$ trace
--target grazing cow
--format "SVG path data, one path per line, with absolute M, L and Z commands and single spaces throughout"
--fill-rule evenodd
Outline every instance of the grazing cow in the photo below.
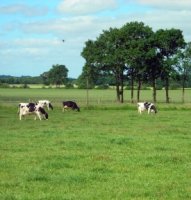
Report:
M 73 110 L 77 110 L 79 113 L 80 109 L 75 102 L 71 101 L 64 101 L 63 104 L 63 111 L 67 110 L 69 108 Z
M 149 115 L 151 112 L 156 114 L 157 112 L 156 106 L 152 103 L 148 102 L 139 102 L 138 104 L 137 102 L 138 110 L 138 111 L 141 115 L 142 112 L 147 110 Z
M 20 114 L 20 108 L 23 107 L 27 106 L 29 103 L 19 103 L 18 108 L 18 112 L 16 113 Z
M 20 103 L 19 106 L 19 112 L 18 110 L 19 116 L 20 121 L 22 118 L 22 116 L 30 115 L 34 114 L 32 115 L 35 115 L 35 118 L 34 118 L 36 121 L 36 117 L 37 115 L 40 120 L 43 119 L 41 118 L 48 119 L 48 115 L 44 109 L 39 105 L 34 103 Z
M 39 100 L 38 103 L 40 106 L 44 108 L 46 106 L 48 110 L 51 109 L 53 110 L 53 107 L 50 101 L 48 100 Z

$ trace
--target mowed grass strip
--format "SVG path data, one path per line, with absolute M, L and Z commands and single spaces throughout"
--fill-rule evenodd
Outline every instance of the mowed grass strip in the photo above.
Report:
M 59 107 L 55 107 L 54 111 L 49 111 L 49 120 L 45 121 L 33 120 L 34 116 L 29 116 L 24 120 L 19 120 L 15 106 L 1 107 L 0 118 L 1 127 L 0 138 L 0 199 L 30 200 L 43 199 L 49 200 L 70 199 L 109 199 L 178 199 L 191 199 L 191 164 L 191 149 L 190 110 L 178 109 L 162 110 L 156 115 L 147 115 L 147 112 L 140 116 L 135 109 L 95 109 L 88 110 L 83 107 L 80 113 L 71 111 L 63 113 Z

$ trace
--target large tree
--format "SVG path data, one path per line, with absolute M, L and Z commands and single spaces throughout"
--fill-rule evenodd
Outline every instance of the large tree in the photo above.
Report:
M 164 30 L 160 29 L 155 34 L 149 26 L 145 26 L 143 22 L 130 22 L 119 28 L 111 28 L 108 30 L 104 30 L 95 41 L 87 41 L 82 53 L 82 55 L 85 59 L 86 63 L 83 69 L 83 73 L 88 77 L 93 77 L 93 74 L 98 74 L 101 72 L 111 75 L 115 78 L 117 101 L 123 102 L 123 94 L 124 80 L 128 77 L 131 84 L 131 102 L 134 102 L 134 89 L 135 83 L 138 83 L 137 102 L 140 98 L 140 91 L 142 82 L 151 82 L 153 89 L 153 101 L 156 102 L 156 82 L 161 76 L 165 82 L 166 94 L 167 103 L 169 101 L 168 90 L 169 84 L 169 80 L 173 71 L 175 62 L 174 57 L 179 50 L 184 47 L 185 42 L 181 31 L 176 29 Z
M 86 45 L 83 50 L 82 55 L 86 60 L 86 68 L 84 68 L 87 74 L 88 71 L 89 76 L 93 74 L 92 73 L 93 71 L 96 75 L 96 71 L 98 75 L 99 75 L 103 73 L 112 74 L 115 78 L 116 83 L 116 87 L 117 101 L 122 102 L 123 102 L 123 84 L 124 74 L 125 68 L 124 59 L 122 55 L 121 41 L 120 38 L 120 30 L 116 28 L 111 28 L 108 30 L 104 30 L 100 35 L 94 42 L 90 41 L 86 42 Z M 92 68 L 94 68 L 94 70 L 89 70 Z M 89 69 L 87 68 L 88 65 Z
M 65 65 L 60 65 L 56 64 L 58 65 L 53 65 L 51 69 L 48 71 L 47 76 L 48 76 L 48 80 L 49 80 L 51 84 L 55 84 L 58 88 L 61 84 L 66 84 L 67 82 L 68 70 Z
M 174 57 L 179 50 L 185 47 L 185 43 L 182 32 L 181 30 L 172 28 L 173 29 L 166 30 L 162 29 L 158 30 L 155 34 L 155 38 L 157 45 L 158 49 L 157 49 L 160 54 L 162 58 L 162 66 L 161 66 L 163 69 L 161 74 L 161 78 L 164 80 L 165 84 L 166 98 L 166 102 L 169 103 L 169 81 L 173 71 L 173 67 L 175 63 L 174 61 L 175 61 Z
M 180 77 L 180 79 L 182 82 L 182 101 L 184 104 L 185 91 L 186 83 L 188 88 L 188 83 L 189 79 L 191 76 L 191 42 L 188 43 L 187 43 L 185 48 L 184 50 L 179 52 L 176 57 L 177 63 L 176 61 L 177 67 L 178 68 L 176 68 Z
M 99 50 L 99 54 L 97 53 L 99 61 L 98 60 L 99 69 L 109 74 L 111 73 L 115 77 L 116 87 L 116 93 L 117 101 L 123 103 L 124 99 L 123 89 L 124 87 L 124 73 L 127 68 L 125 64 L 124 54 L 124 50 L 122 47 L 123 38 L 121 36 L 121 30 L 116 28 L 110 28 L 109 30 L 105 31 L 101 34 L 97 40 L 97 46 Z
M 149 44 L 149 39 L 153 34 L 153 30 L 149 27 L 144 25 L 144 23 L 132 22 L 126 24 L 120 29 L 115 28 L 111 28 L 108 30 L 104 30 L 96 40 L 95 42 L 90 41 L 86 42 L 86 46 L 83 50 L 82 55 L 86 60 L 86 64 L 90 67 L 94 67 L 98 71 L 102 71 L 105 73 L 111 74 L 115 77 L 116 91 L 117 101 L 122 102 L 124 101 L 123 95 L 124 81 L 126 77 L 125 72 L 130 77 L 131 83 L 131 100 L 133 103 L 133 95 L 134 81 L 136 81 L 138 76 L 139 88 L 139 92 L 141 87 L 141 81 L 145 78 L 141 75 L 143 71 L 146 66 L 146 62 L 145 58 L 151 54 L 146 56 L 146 49 L 150 48 Z M 138 94 L 138 99 L 139 97 L 139 93 Z M 149 49 L 148 52 L 151 50 Z
M 134 100 L 134 86 L 136 81 L 138 84 L 137 89 L 138 87 L 137 94 L 137 101 L 139 101 L 140 95 L 140 91 L 142 82 L 146 79 L 146 74 L 144 73 L 147 65 L 147 59 L 151 57 L 151 53 L 150 53 L 153 49 L 152 42 L 151 44 L 151 39 L 153 35 L 153 31 L 152 30 L 149 26 L 145 26 L 143 22 L 132 22 L 125 24 L 121 29 L 121 40 L 122 40 L 121 44 L 123 51 L 122 57 L 123 56 L 125 60 L 125 64 L 127 67 L 128 76 L 130 80 L 131 86 L 131 102 L 135 101 Z
M 96 60 L 96 51 L 97 49 L 95 45 L 95 41 L 89 40 L 85 43 L 85 48 L 84 46 L 82 53 L 81 51 L 81 55 L 85 58 L 86 62 L 84 66 L 83 65 L 82 74 L 79 76 L 78 81 L 78 85 L 82 88 L 93 88 L 95 85 L 99 75 L 99 70 L 97 69 Z

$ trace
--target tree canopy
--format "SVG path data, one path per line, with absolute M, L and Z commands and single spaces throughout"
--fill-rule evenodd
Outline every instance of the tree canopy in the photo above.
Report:
M 133 103 L 134 95 L 134 90 L 135 82 L 137 85 L 137 100 L 139 100 L 141 85 L 144 82 L 151 82 L 153 89 L 153 101 L 156 102 L 156 81 L 160 78 L 166 81 L 166 99 L 169 100 L 168 93 L 169 78 L 171 77 L 171 73 L 176 62 L 175 55 L 185 46 L 185 42 L 182 33 L 179 29 L 173 29 L 165 30 L 161 29 L 155 32 L 153 31 L 151 27 L 147 26 L 142 22 L 130 22 L 119 28 L 109 28 L 108 30 L 104 30 L 95 40 L 89 40 L 86 42 L 81 55 L 85 58 L 86 62 L 82 73 L 81 80 L 84 77 L 91 79 L 93 83 L 100 74 L 112 74 L 115 79 L 116 91 L 118 101 L 123 102 L 123 95 L 124 81 L 130 81 L 131 89 L 131 100 Z
M 58 65 L 53 65 L 51 69 L 47 72 L 44 72 L 41 76 L 43 79 L 45 84 L 46 83 L 55 84 L 57 86 L 61 86 L 59 85 L 67 83 L 68 71 L 68 70 L 65 65 L 60 65 L 56 64 Z

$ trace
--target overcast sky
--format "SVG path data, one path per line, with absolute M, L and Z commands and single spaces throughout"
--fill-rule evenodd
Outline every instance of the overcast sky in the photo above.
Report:
M 69 70 L 69 77 L 76 78 L 81 74 L 85 60 L 80 56 L 85 42 L 89 39 L 95 39 L 102 31 L 111 27 L 115 27 L 119 28 L 126 23 L 133 21 L 144 22 L 144 24 L 150 26 L 155 31 L 161 28 L 165 29 L 176 28 L 182 30 L 186 42 L 191 41 L 191 0 L 0 0 L 0 75 L 22 76 L 23 75 L 38 76 L 44 72 L 49 70 L 54 64 L 64 64 Z

